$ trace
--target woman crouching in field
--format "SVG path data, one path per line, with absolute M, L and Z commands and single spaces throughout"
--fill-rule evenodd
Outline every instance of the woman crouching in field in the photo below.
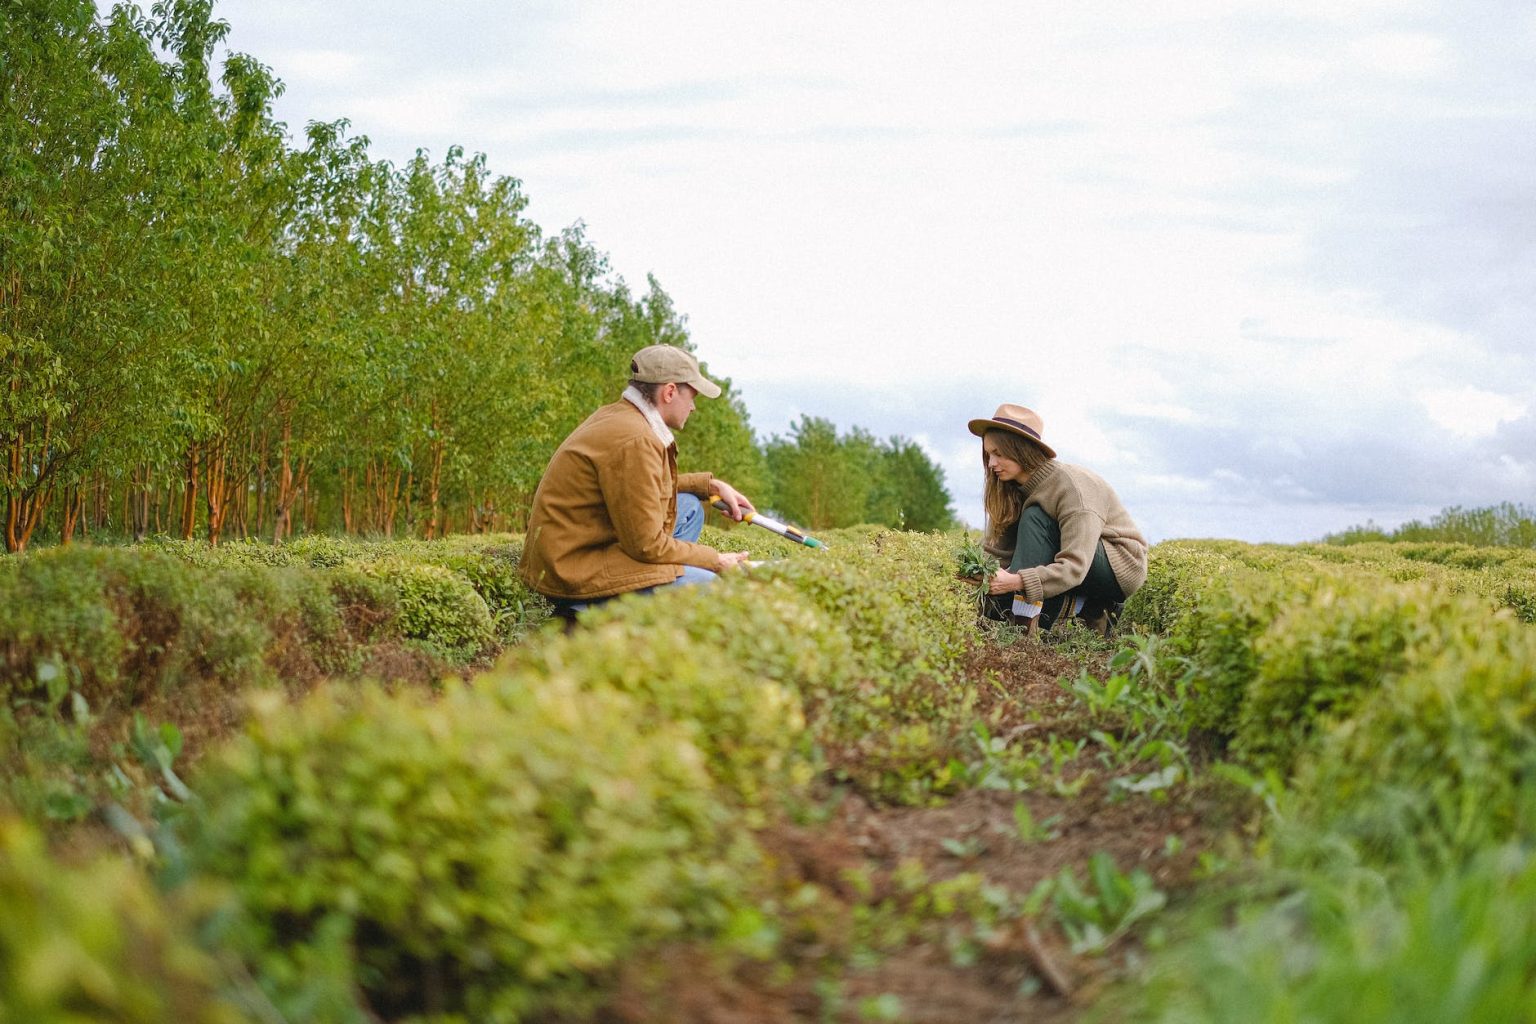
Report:
M 983 439 L 986 527 L 983 546 L 1008 568 L 998 570 L 991 583 L 987 614 L 999 620 L 1011 615 L 1031 629 L 1051 627 L 1056 620 L 1077 615 L 1089 626 L 1107 637 L 1126 598 L 1142 585 L 1147 575 L 1148 544 L 1109 483 L 1089 469 L 1056 461 L 1054 450 L 1042 440 L 1043 422 L 1031 409 L 1004 403 L 990 419 L 970 420 L 969 431 Z

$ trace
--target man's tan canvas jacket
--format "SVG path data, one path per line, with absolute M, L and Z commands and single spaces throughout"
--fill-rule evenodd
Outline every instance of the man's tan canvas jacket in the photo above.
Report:
M 708 498 L 710 473 L 677 474 L 675 445 L 664 445 L 639 409 L 623 399 L 595 410 L 557 449 L 536 490 L 521 562 L 521 577 L 531 588 L 548 597 L 579 599 L 604 597 L 676 581 L 684 564 L 719 572 L 720 556 L 714 548 L 673 538 L 678 490 Z

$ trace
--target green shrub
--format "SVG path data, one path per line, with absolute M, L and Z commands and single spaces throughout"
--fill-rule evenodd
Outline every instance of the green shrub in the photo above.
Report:
M 386 557 L 364 565 L 363 572 L 388 583 L 398 594 L 398 628 L 402 636 L 423 642 L 454 660 L 468 661 L 484 652 L 494 640 L 494 625 L 486 603 L 463 578 L 443 567 L 416 563 L 400 557 Z
M 1429 856 L 1439 861 L 1454 860 L 1481 846 L 1536 834 L 1536 824 L 1525 801 L 1527 783 L 1536 779 L 1536 633 L 1506 613 L 1461 621 L 1462 634 L 1422 658 L 1391 685 L 1376 690 L 1353 717 L 1337 725 L 1299 769 L 1296 784 L 1301 818 L 1350 838 L 1379 861 Z
M 503 644 L 516 644 L 530 631 L 550 617 L 549 604 L 543 597 L 528 589 L 518 574 L 521 552 L 521 541 L 503 537 L 455 538 L 437 542 L 418 542 L 407 549 L 410 557 L 449 569 L 467 581 L 486 604 L 491 615 L 497 640 Z
M 540 687 L 552 676 L 568 677 L 584 688 L 612 688 L 635 696 L 646 728 L 681 727 L 705 755 L 711 773 L 744 808 L 755 809 L 803 789 L 812 773 L 799 692 L 809 681 L 841 669 L 849 645 L 832 636 L 812 609 L 783 584 L 756 584 L 740 579 L 720 581 L 707 588 L 683 587 L 615 602 L 585 616 L 585 628 L 572 636 L 550 635 L 512 654 L 496 677 L 477 680 L 477 687 Z
M 172 687 L 191 677 L 218 677 L 238 686 L 268 678 L 262 656 L 270 636 L 260 614 L 250 615 L 240 600 L 241 588 L 250 584 L 248 569 L 204 570 L 158 550 L 73 547 L 45 550 L 7 561 L 0 573 L 0 644 L 4 645 L 5 688 L 26 692 L 37 677 L 37 666 L 45 661 L 59 666 L 71 685 L 78 685 L 95 703 L 132 699 L 149 689 Z
M 247 1019 L 218 993 L 225 982 L 214 960 L 195 945 L 181 916 L 163 904 L 137 870 L 126 861 L 102 860 L 77 868 L 62 867 L 47 850 L 36 831 L 0 813 L 0 1020 L 29 1024 L 236 1024 Z
M 1259 665 L 1253 644 L 1279 612 L 1280 606 L 1293 599 L 1283 580 L 1277 582 L 1253 569 L 1234 567 L 1222 575 L 1200 579 L 1196 599 L 1170 629 L 1170 642 L 1164 646 L 1165 657 L 1188 660 L 1192 667 L 1187 725 L 1223 739 L 1230 739 L 1235 731 L 1241 706 Z
M 822 616 L 818 642 L 826 643 L 828 634 L 841 634 L 852 648 L 849 658 L 837 670 L 807 682 L 801 692 L 810 727 L 837 777 L 851 781 L 875 798 L 917 803 L 959 786 L 964 772 L 955 772 L 973 721 L 974 693 L 955 678 L 959 657 L 974 636 L 974 613 L 963 585 L 953 578 L 951 541 L 943 536 L 871 531 L 834 533 L 835 545 L 824 558 L 785 560 L 753 571 L 757 579 L 780 581 L 797 591 Z
M 1315 879 L 1305 892 L 1284 902 L 1248 911 L 1236 928 L 1217 927 L 1154 963 L 1150 975 L 1122 998 L 1126 1019 L 1173 1024 L 1225 1024 L 1232 1021 L 1307 1021 L 1311 1024 L 1507 1022 L 1536 1020 L 1536 917 L 1526 911 L 1536 900 L 1536 866 L 1528 851 L 1494 847 L 1478 855 L 1473 864 L 1438 877 L 1421 879 L 1392 895 L 1378 889 L 1363 897 L 1340 890 L 1330 879 Z
M 299 560 L 301 564 L 318 569 L 329 569 L 338 567 L 355 560 L 365 559 L 379 546 L 358 540 L 318 535 L 307 535 L 287 541 L 279 547 L 288 555 Z
M 1157 634 L 1170 634 L 1179 620 L 1197 605 L 1204 589 L 1215 579 L 1232 569 L 1232 560 L 1199 543 L 1183 542 L 1166 542 L 1151 549 L 1147 581 L 1125 602 L 1121 622 L 1126 627 L 1138 627 Z
M 534 686 L 499 687 L 490 695 L 455 686 L 435 702 L 411 695 L 321 692 L 296 709 L 261 707 L 246 737 L 220 754 L 195 780 L 204 811 L 194 822 L 188 850 L 197 871 L 233 884 L 239 907 L 226 940 L 249 956 L 279 1007 L 334 1021 L 411 1016 L 424 1021 L 517 1021 L 539 1012 L 581 1012 L 612 965 L 651 942 L 674 936 L 709 936 L 729 924 L 755 861 L 704 771 L 703 758 L 679 727 L 634 728 L 644 714 L 631 697 L 556 674 Z M 368 1006 L 346 1011 L 354 990 Z
M 98 573 L 83 567 L 76 553 L 60 549 L 0 560 L 0 690 L 9 698 L 42 690 L 43 698 L 58 701 L 71 685 L 107 687 L 116 682 L 125 650 L 125 640 Z
M 1457 641 L 1459 628 L 1488 614 L 1488 604 L 1468 598 L 1457 598 L 1429 584 L 1383 585 L 1366 573 L 1352 578 L 1314 579 L 1298 590 L 1298 601 L 1283 609 L 1254 641 L 1255 676 L 1245 692 L 1237 720 L 1234 751 L 1254 764 L 1287 772 L 1297 751 L 1329 720 L 1346 720 L 1376 689 L 1391 685 L 1407 669 L 1422 663 Z

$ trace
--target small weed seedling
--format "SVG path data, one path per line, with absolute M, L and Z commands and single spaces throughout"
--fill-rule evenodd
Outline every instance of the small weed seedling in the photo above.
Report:
M 1032 843 L 1051 840 L 1057 838 L 1059 833 L 1054 826 L 1061 821 L 1061 815 L 1053 815 L 1040 822 L 1036 822 L 1027 804 L 1022 801 L 1017 801 L 1014 806 L 1013 813 L 1017 838 L 1024 843 Z
M 1069 866 L 1058 875 L 1041 884 L 1050 886 L 1051 905 L 1070 941 L 1072 951 L 1077 954 L 1103 952 L 1137 922 L 1161 909 L 1166 904 L 1166 896 L 1156 888 L 1150 876 L 1139 868 L 1127 874 L 1121 872 L 1107 853 L 1100 851 L 1093 854 L 1088 865 L 1088 881 L 1082 884 Z

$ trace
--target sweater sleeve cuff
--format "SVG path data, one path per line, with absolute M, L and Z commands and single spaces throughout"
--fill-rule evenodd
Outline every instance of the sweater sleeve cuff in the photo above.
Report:
M 1026 568 L 1019 572 L 1023 586 L 1021 592 L 1025 601 L 1031 603 L 1039 602 L 1044 600 L 1043 587 L 1038 568 Z

